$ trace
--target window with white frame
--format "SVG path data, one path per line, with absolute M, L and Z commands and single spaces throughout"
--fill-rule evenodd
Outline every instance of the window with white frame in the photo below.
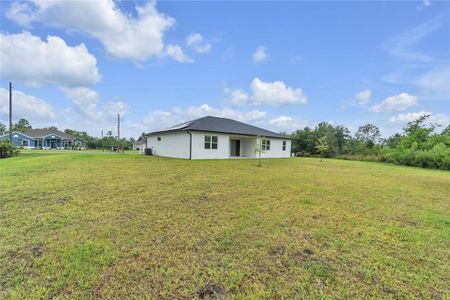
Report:
M 282 150 L 285 151 L 286 151 L 286 143 L 287 145 L 286 141 L 283 141 L 282 144 Z
M 262 150 L 265 151 L 269 151 L 270 149 L 270 140 L 266 139 L 263 139 L 262 142 Z
M 28 140 L 22 140 L 22 146 L 25 147 L 29 146 Z
M 217 149 L 218 147 L 218 136 L 212 136 L 206 135 L 205 138 L 204 145 L 205 149 Z
M 161 141 L 161 137 L 157 137 L 157 141 Z

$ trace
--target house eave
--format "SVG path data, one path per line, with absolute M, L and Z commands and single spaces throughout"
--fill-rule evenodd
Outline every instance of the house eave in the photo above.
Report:
M 186 130 L 182 129 L 179 129 L 175 130 L 169 130 L 157 131 L 146 134 L 146 136 L 151 136 L 169 133 L 184 132 L 189 132 L 187 131 L 194 132 L 200 132 L 217 133 L 224 134 L 237 135 L 253 137 L 264 136 L 262 137 L 281 139 L 287 139 L 291 140 L 293 138 L 284 136 L 260 135 L 246 134 L 236 132 L 216 131 L 203 130 L 193 129 Z

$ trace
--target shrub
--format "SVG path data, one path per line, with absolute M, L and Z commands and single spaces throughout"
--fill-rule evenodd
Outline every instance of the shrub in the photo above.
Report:
M 0 158 L 5 158 L 17 155 L 18 153 L 18 151 L 13 144 L 9 143 L 9 141 L 0 141 Z

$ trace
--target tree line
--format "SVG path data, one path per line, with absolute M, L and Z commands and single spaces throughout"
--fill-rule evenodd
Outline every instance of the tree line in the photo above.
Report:
M 382 138 L 379 128 L 372 124 L 361 125 L 353 136 L 347 127 L 340 125 L 335 126 L 326 122 L 321 122 L 314 128 L 305 127 L 304 129 L 297 130 L 290 135 L 292 139 L 292 152 L 297 156 L 307 157 L 311 156 L 383 162 L 419 167 L 445 169 L 450 170 L 450 125 L 442 130 L 438 124 L 428 122 L 430 115 L 423 115 L 415 120 L 407 123 L 402 132 L 393 135 L 387 138 Z
M 370 123 L 360 126 L 354 135 L 351 135 L 350 130 L 342 125 L 335 125 L 325 122 L 321 122 L 314 128 L 307 127 L 297 130 L 289 135 L 292 139 L 292 151 L 295 156 L 310 157 L 333 158 L 385 162 L 403 165 L 450 170 L 450 125 L 443 129 L 437 124 L 429 122 L 430 115 L 424 115 L 407 123 L 402 132 L 393 135 L 387 138 L 382 138 L 378 127 Z M 99 138 L 91 136 L 85 132 L 65 128 L 64 132 L 73 136 L 86 140 L 88 149 L 132 149 L 132 145 L 135 141 L 134 138 L 118 140 L 109 130 L 103 138 Z M 20 119 L 13 127 L 13 131 L 23 132 L 33 127 L 26 119 Z M 0 122 L 0 134 L 7 133 L 5 125 Z

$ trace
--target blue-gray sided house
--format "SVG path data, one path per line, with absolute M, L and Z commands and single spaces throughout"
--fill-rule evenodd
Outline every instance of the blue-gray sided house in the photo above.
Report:
M 56 129 L 50 128 L 52 129 L 31 129 L 24 132 L 12 132 L 12 143 L 17 147 L 27 149 L 77 149 L 84 150 L 86 147 L 86 141 L 79 138 L 75 138 L 72 136 Z M 9 140 L 9 133 L 0 136 L 0 140 Z

